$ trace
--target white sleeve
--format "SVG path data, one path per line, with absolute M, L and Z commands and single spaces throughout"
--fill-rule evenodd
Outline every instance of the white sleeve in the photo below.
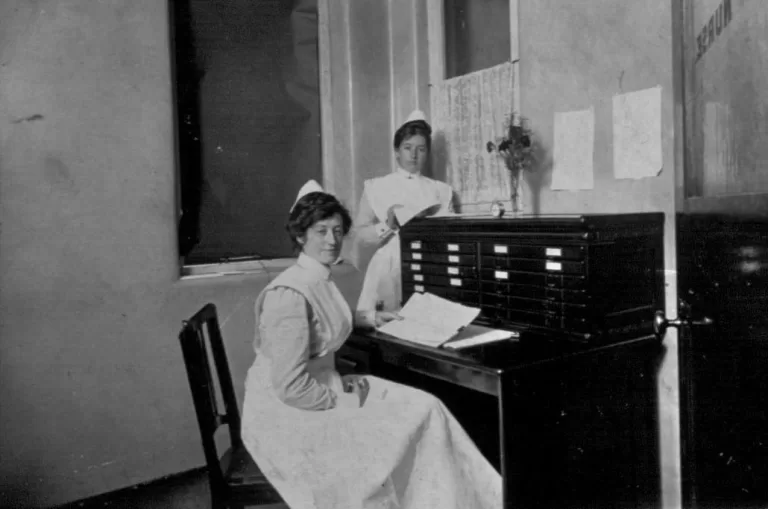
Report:
M 278 287 L 267 292 L 263 300 L 260 327 L 263 348 L 272 361 L 271 382 L 277 397 L 284 403 L 293 407 L 308 410 L 326 410 L 336 406 L 339 395 L 328 386 L 317 381 L 307 370 L 310 348 L 310 310 L 306 299 L 298 292 L 290 288 Z
M 384 240 L 394 233 L 386 224 L 378 219 L 370 203 L 367 191 L 364 189 L 360 202 L 357 215 L 355 221 L 355 234 L 357 238 L 370 243 L 375 243 Z

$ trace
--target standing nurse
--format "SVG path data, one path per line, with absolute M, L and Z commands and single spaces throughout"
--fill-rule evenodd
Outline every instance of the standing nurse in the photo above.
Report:
M 453 212 L 453 190 L 449 185 L 427 177 L 422 174 L 429 158 L 431 145 L 431 128 L 422 112 L 416 109 L 394 134 L 394 149 L 398 168 L 388 175 L 364 181 L 364 189 L 355 223 L 358 239 L 378 246 L 368 266 L 357 307 L 358 319 L 369 325 L 379 325 L 375 320 L 375 311 L 394 311 L 400 308 L 402 296 L 401 279 L 399 226 L 395 213 L 396 209 L 419 211 L 429 208 L 423 215 L 447 214 Z

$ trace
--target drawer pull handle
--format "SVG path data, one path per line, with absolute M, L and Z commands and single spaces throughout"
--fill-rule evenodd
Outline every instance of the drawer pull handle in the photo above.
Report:
M 561 257 L 562 255 L 562 249 L 560 248 L 546 248 L 545 251 L 545 255 L 548 256 L 557 257 Z

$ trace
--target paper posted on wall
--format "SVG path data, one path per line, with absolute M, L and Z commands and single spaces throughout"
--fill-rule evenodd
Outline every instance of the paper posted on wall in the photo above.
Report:
M 448 346 L 452 339 L 465 340 L 465 344 L 457 343 L 456 349 L 486 342 L 490 339 L 496 340 L 512 338 L 515 333 L 508 331 L 501 331 L 469 324 L 479 315 L 480 309 L 463 305 L 440 297 L 430 293 L 423 293 L 415 292 L 398 313 L 404 319 L 391 321 L 378 328 L 382 332 L 412 342 L 433 347 Z M 489 334 L 479 338 L 480 334 Z

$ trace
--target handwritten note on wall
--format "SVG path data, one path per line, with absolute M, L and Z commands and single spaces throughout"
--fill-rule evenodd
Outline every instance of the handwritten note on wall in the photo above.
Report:
M 555 113 L 554 122 L 554 135 L 553 166 L 551 190 L 575 190 L 592 189 L 594 185 L 593 158 L 594 146 L 594 107 L 585 110 Z
M 661 96 L 661 86 L 624 94 L 614 95 L 613 100 L 613 134 L 614 176 L 618 179 L 637 179 L 656 176 L 662 171 Z

